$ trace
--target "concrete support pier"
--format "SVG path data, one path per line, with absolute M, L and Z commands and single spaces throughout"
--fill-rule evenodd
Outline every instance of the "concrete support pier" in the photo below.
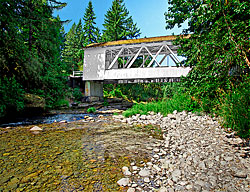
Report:
M 85 96 L 89 97 L 88 98 L 89 103 L 90 102 L 99 101 L 103 99 L 103 82 L 101 81 L 86 81 L 85 84 Z

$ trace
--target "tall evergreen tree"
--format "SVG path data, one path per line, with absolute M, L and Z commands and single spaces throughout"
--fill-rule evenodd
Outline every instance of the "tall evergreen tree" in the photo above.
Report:
M 81 19 L 80 19 L 76 27 L 75 36 L 75 49 L 76 47 L 75 53 L 75 57 L 76 55 L 75 59 L 78 66 L 78 67 L 82 66 L 83 62 L 84 50 L 83 52 L 84 42 L 84 36 L 82 23 Z
M 84 41 L 83 30 L 81 19 L 80 19 L 77 25 L 74 23 L 69 31 L 66 35 L 65 40 L 65 46 L 63 50 L 62 55 L 63 60 L 66 64 L 68 66 L 67 68 L 67 72 L 71 74 L 72 70 L 79 70 L 79 68 L 82 64 L 83 60 L 83 51 L 82 49 L 84 45 Z
M 65 41 L 64 48 L 62 52 L 62 58 L 65 63 L 66 63 L 67 67 L 67 72 L 70 73 L 77 65 L 76 58 L 76 54 L 74 53 L 78 50 L 75 49 L 77 49 L 75 37 L 76 35 L 76 25 L 74 22 L 73 24 L 69 31 L 66 35 L 65 37 Z
M 84 33 L 85 45 L 91 44 L 92 43 L 96 43 L 100 41 L 101 39 L 100 30 L 95 26 L 96 24 L 95 20 L 96 18 L 93 8 L 92 1 L 89 1 L 88 6 L 85 11 L 84 18 L 83 16 L 84 24 L 83 29 Z
M 103 31 L 103 40 L 106 41 L 113 41 L 126 39 L 130 39 L 139 37 L 140 33 L 140 29 L 137 27 L 136 23 L 133 22 L 132 16 L 129 16 L 129 12 L 125 6 L 125 4 L 123 0 L 114 0 L 112 3 L 112 7 L 108 10 L 105 16 L 104 24 L 103 25 L 105 29 Z

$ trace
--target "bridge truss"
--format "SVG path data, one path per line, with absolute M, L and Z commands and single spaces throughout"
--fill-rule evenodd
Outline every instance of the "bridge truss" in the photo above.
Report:
M 102 80 L 105 82 L 110 82 L 114 81 L 122 83 L 127 82 L 142 82 L 143 80 L 147 81 L 155 79 L 159 79 L 159 81 L 178 81 L 181 75 L 185 75 L 191 70 L 180 66 L 180 60 L 176 55 L 178 47 L 171 42 L 177 37 L 175 36 L 164 36 L 162 37 L 158 37 L 119 41 L 89 45 L 85 49 L 85 55 L 83 76 L 83 80 Z M 176 66 L 170 66 L 170 58 L 175 65 Z

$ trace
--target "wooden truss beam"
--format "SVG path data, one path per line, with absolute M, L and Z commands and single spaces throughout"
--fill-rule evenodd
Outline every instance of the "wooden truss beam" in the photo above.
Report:
M 111 69 L 118 59 L 124 49 L 125 48 L 121 48 L 121 49 L 118 53 L 115 58 L 112 62 L 108 68 L 109 69 Z
M 133 58 L 133 61 L 132 59 L 131 63 L 128 64 L 127 68 L 130 68 L 132 66 L 136 59 L 139 55 L 141 51 L 144 47 L 142 46 Z
M 147 67 L 151 67 L 151 66 L 155 60 L 155 62 L 156 62 L 159 67 L 160 65 L 156 59 L 157 57 L 160 53 L 164 46 L 165 45 L 161 46 L 161 48 L 160 48 L 155 56 L 153 56 L 151 61 Z M 151 55 L 152 55 L 152 54 L 151 53 Z
M 160 46 L 159 45 L 155 46 L 155 44 L 152 46 L 145 44 L 141 44 L 141 46 L 139 47 L 135 47 L 131 50 L 129 47 L 122 47 L 118 49 L 112 50 L 109 51 L 110 56 L 105 57 L 111 62 L 107 69 L 112 69 L 113 67 L 120 57 L 123 58 L 123 64 L 122 68 L 131 68 L 131 67 L 139 56 L 143 56 L 143 61 L 139 68 L 143 68 L 145 64 L 149 57 L 153 58 L 152 59 L 148 65 L 145 67 L 149 68 L 152 67 L 153 63 L 156 63 L 159 68 L 167 57 L 169 54 L 169 56 L 174 62 L 176 64 L 180 63 L 180 60 L 176 57 L 174 53 L 169 46 L 165 43 Z M 157 61 L 157 57 L 164 54 L 163 58 L 159 61 Z M 126 58 L 127 62 L 125 64 L 124 58 Z M 145 60 L 145 56 L 147 56 L 146 58 Z

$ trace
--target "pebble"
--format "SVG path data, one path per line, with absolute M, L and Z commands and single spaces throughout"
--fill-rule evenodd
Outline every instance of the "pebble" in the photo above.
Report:
M 120 179 L 118 182 L 117 180 L 118 185 L 123 186 L 127 186 L 128 185 L 130 180 L 128 179 L 130 178 L 124 178 Z
M 150 181 L 151 180 L 147 177 L 145 177 L 144 180 L 145 183 L 149 183 Z
M 122 171 L 125 176 L 129 176 L 133 174 L 130 172 L 128 167 L 124 166 L 122 169 Z
M 132 170 L 135 171 L 139 168 L 136 166 L 132 166 Z
M 150 175 L 150 171 L 147 169 L 142 169 L 139 173 L 140 176 L 143 177 L 148 177 Z
M 136 188 L 138 185 L 135 183 L 133 183 L 131 187 Z
M 127 192 L 135 192 L 135 188 L 128 188 Z
M 168 189 L 164 187 L 161 187 L 159 190 L 159 192 L 168 192 Z
M 67 123 L 67 121 L 65 120 L 63 120 L 58 123 Z
M 235 177 L 242 178 L 247 178 L 247 175 L 245 171 L 240 171 L 242 170 L 236 172 L 232 175 Z
M 42 131 L 43 129 L 37 126 L 32 127 L 30 130 L 33 131 Z

